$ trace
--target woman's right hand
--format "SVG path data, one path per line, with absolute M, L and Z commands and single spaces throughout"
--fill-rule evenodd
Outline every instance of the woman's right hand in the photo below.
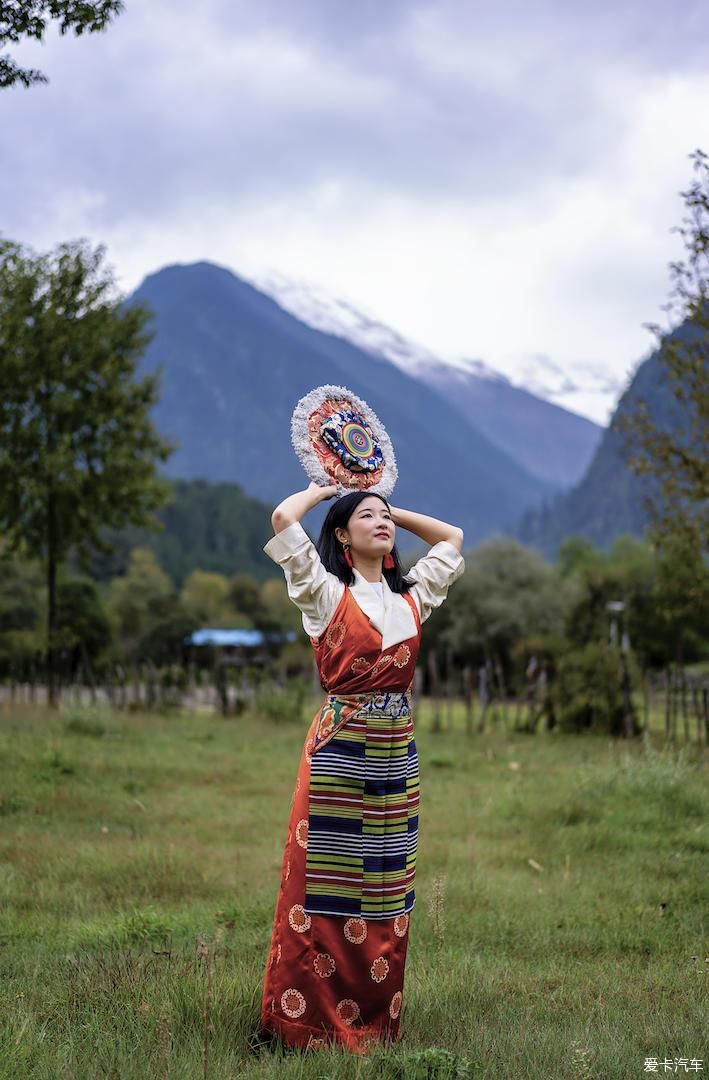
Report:
M 328 500 L 336 496 L 338 492 L 338 489 L 336 485 L 329 485 L 323 486 L 311 480 L 307 490 L 313 497 L 317 497 L 317 501 L 323 501 Z
M 322 501 L 334 497 L 338 492 L 338 488 L 334 485 L 320 485 L 312 481 L 306 489 L 297 492 L 287 497 L 274 509 L 271 519 L 275 533 L 280 532 L 295 522 L 299 522 L 306 513 Z

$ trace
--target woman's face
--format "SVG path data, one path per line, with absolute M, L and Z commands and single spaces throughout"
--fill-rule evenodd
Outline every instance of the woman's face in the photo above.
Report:
M 359 503 L 348 521 L 346 529 L 337 528 L 336 535 L 338 540 L 350 543 L 352 551 L 366 557 L 383 556 L 392 551 L 395 540 L 395 527 L 388 506 L 376 496 L 368 496 Z

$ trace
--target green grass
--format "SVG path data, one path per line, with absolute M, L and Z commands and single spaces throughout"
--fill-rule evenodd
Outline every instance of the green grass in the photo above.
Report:
M 648 738 L 633 746 L 596 736 L 510 735 L 497 725 L 483 735 L 466 736 L 459 714 L 451 731 L 432 736 L 425 706 L 417 719 L 422 788 L 417 904 L 412 917 L 402 1027 L 404 1038 L 396 1049 L 364 1058 L 335 1051 L 308 1055 L 248 1049 L 258 1013 L 290 801 L 308 710 L 300 723 L 202 715 L 149 716 L 70 708 L 56 716 L 23 708 L 0 714 L 0 1074 L 1 1078 L 198 1078 L 204 1076 L 205 994 L 210 993 L 207 1074 L 210 1078 L 505 1077 L 589 1080 L 643 1076 L 645 1058 L 700 1058 L 709 1071 L 707 1032 L 709 808 L 706 753 L 695 747 L 662 750 Z

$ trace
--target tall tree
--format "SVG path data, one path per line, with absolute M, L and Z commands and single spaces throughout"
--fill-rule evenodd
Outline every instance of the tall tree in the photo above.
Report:
M 654 537 L 660 544 L 667 543 L 674 548 L 678 535 L 701 550 L 709 544 L 709 157 L 698 149 L 689 156 L 693 163 L 694 179 L 686 191 L 680 192 L 686 209 L 682 224 L 675 229 L 682 236 L 686 257 L 670 264 L 671 288 L 670 297 L 663 309 L 668 313 L 669 329 L 649 324 L 659 343 L 659 357 L 672 398 L 669 421 L 663 424 L 651 416 L 645 403 L 640 401 L 635 411 L 618 423 L 625 435 L 631 467 L 638 473 L 650 474 L 655 480 L 656 494 L 649 502 Z
M 153 334 L 145 330 L 151 314 L 143 305 L 125 305 L 118 293 L 111 269 L 104 264 L 104 246 L 94 249 L 85 241 L 62 244 L 48 254 L 34 255 L 13 242 L 0 240 L 0 526 L 13 550 L 22 550 L 44 558 L 47 586 L 47 661 L 50 704 L 56 704 L 55 645 L 57 626 L 57 570 L 72 547 L 85 559 L 92 549 L 106 550 L 101 528 L 155 524 L 150 512 L 166 501 L 171 488 L 156 472 L 156 462 L 166 460 L 174 448 L 154 430 L 149 414 L 158 397 L 158 374 L 135 378 L 138 361 Z
M 113 17 L 121 13 L 124 6 L 122 0 L 0 0 L 0 49 L 28 38 L 42 41 L 48 24 L 53 21 L 57 23 L 62 36 L 71 30 L 78 36 L 86 32 L 92 33 L 104 29 Z M 10 87 L 18 83 L 28 87 L 37 83 L 45 83 L 49 80 L 42 72 L 35 69 L 19 67 L 9 54 L 0 54 L 0 88 Z

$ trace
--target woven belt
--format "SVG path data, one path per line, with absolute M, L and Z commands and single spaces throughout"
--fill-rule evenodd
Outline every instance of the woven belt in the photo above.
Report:
M 313 753 L 325 746 L 349 720 L 357 716 L 376 716 L 397 718 L 410 713 L 410 701 L 408 691 L 381 691 L 348 695 L 328 694 L 321 708 L 313 737 Z

